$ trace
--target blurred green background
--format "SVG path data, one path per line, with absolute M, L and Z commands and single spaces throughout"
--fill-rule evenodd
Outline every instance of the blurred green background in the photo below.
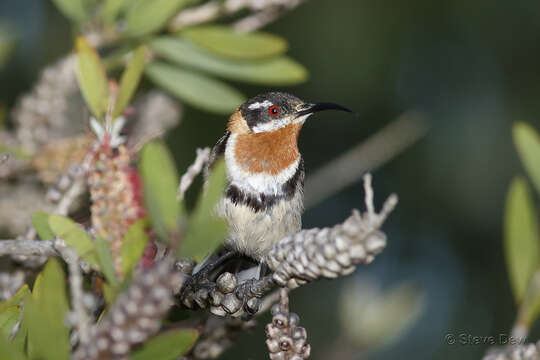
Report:
M 301 133 L 300 144 L 308 174 L 362 141 L 407 110 L 424 110 L 431 125 L 427 136 L 373 173 L 377 204 L 393 191 L 400 196 L 400 204 L 383 228 L 388 234 L 388 247 L 370 266 L 360 266 L 352 276 L 334 281 L 319 281 L 293 292 L 290 306 L 301 316 L 301 325 L 306 327 L 314 359 L 479 359 L 490 344 L 460 344 L 460 334 L 498 337 L 510 330 L 516 313 L 506 272 L 502 244 L 502 218 L 505 197 L 510 178 L 523 172 L 511 140 L 511 124 L 519 119 L 537 126 L 540 115 L 540 3 L 531 0 L 505 1 L 435 1 L 421 0 L 399 1 L 311 0 L 265 29 L 289 39 L 291 55 L 310 71 L 310 80 L 298 87 L 273 88 L 237 85 L 248 97 L 269 90 L 287 90 L 308 101 L 329 101 L 341 103 L 359 113 L 359 119 L 340 113 L 323 113 L 309 120 Z M 0 4 L 0 22 L 18 39 L 14 54 L 0 73 L 0 101 L 9 106 L 36 81 L 40 69 L 71 50 L 74 36 L 68 22 L 48 0 L 3 0 Z M 194 148 L 213 145 L 224 131 L 226 118 L 187 108 L 181 124 L 166 136 L 180 169 L 185 169 L 194 157 Z M 352 208 L 363 207 L 363 185 L 359 182 L 304 213 L 304 227 L 332 225 L 346 218 Z M 225 359 L 261 359 L 267 357 L 263 327 L 268 317 L 264 317 L 255 331 L 243 334 L 235 346 L 224 355 Z M 447 344 L 447 333 L 458 337 L 457 344 Z M 540 336 L 538 327 L 529 337 L 534 341 Z

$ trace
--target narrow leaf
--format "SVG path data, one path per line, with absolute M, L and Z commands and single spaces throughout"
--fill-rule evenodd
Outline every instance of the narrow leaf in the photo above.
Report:
M 514 142 L 521 160 L 530 178 L 536 189 L 537 193 L 540 193 L 540 137 L 537 131 L 529 125 L 522 122 L 518 122 L 513 127 L 513 134 Z
M 35 229 L 41 240 L 50 240 L 54 239 L 55 235 L 50 227 L 48 222 L 49 214 L 45 212 L 41 211 L 36 211 L 32 217 L 32 223 Z
M 14 306 L 19 306 L 22 301 L 26 295 L 30 293 L 30 292 L 29 288 L 27 284 L 24 284 L 13 296 L 11 299 L 6 300 L 2 302 L 0 302 L 0 312 L 2 312 L 9 307 Z
M 184 329 L 178 329 L 165 332 L 151 339 L 144 344 L 142 348 L 131 355 L 131 360 L 153 360 L 157 359 L 164 360 L 172 360 L 186 354 L 192 347 L 198 337 L 198 333 L 196 330 Z
M 120 115 L 126 106 L 130 101 L 138 85 L 145 66 L 146 48 L 142 46 L 135 50 L 132 57 L 121 78 L 119 90 L 113 114 L 113 119 Z
M 62 239 L 66 244 L 74 249 L 81 258 L 97 268 L 99 268 L 99 263 L 96 254 L 95 245 L 87 233 L 69 218 L 59 215 L 54 214 L 49 216 L 49 225 L 55 235 Z
M 8 340 L 3 337 L 0 337 L 0 359 L 19 360 L 23 360 L 27 359 L 23 352 L 18 349 L 17 348 L 17 347 Z
M 179 179 L 172 157 L 163 142 L 157 141 L 153 141 L 145 145 L 141 151 L 139 170 L 143 181 L 144 197 L 145 203 L 148 210 L 153 227 L 162 241 L 169 241 L 171 234 L 177 233 L 180 225 L 182 210 L 180 204 L 176 199 L 176 191 Z
M 66 317 L 69 309 L 67 300 L 66 281 L 65 275 L 60 265 L 56 259 L 50 259 L 42 272 L 42 278 L 39 286 L 41 289 L 38 297 L 27 295 L 24 301 L 24 311 L 23 320 L 28 328 L 28 344 L 32 358 L 57 359 L 69 359 L 70 346 L 69 341 L 69 330 L 66 324 Z
M 195 210 L 188 223 L 188 230 L 184 240 L 178 252 L 180 256 L 192 257 L 199 261 L 206 255 L 214 250 L 224 240 L 227 233 L 227 224 L 223 219 L 217 218 L 214 211 L 215 207 L 222 197 L 226 184 L 226 179 L 225 164 L 223 160 L 219 160 L 214 166 L 209 178 L 208 185 L 200 196 Z
M 118 15 L 123 9 L 128 1 L 129 0 L 105 0 L 103 10 L 103 18 L 106 23 L 111 23 L 115 21 Z
M 291 59 L 284 56 L 271 58 L 266 60 L 254 61 L 236 61 L 215 56 L 197 47 L 189 41 L 184 39 L 168 36 L 163 36 L 150 41 L 149 46 L 160 56 L 181 65 L 186 66 L 213 74 L 228 79 L 257 84 L 284 85 L 296 84 L 307 80 L 307 72 L 303 66 Z
M 163 63 L 156 62 L 149 65 L 146 69 L 146 73 L 151 80 L 159 86 L 172 93 L 182 100 L 191 105 L 200 109 L 219 114 L 230 114 L 241 104 L 245 101 L 245 97 L 235 89 L 222 82 L 192 71 L 182 69 Z
M 84 0 L 52 0 L 53 2 L 59 10 L 61 12 L 67 17 L 76 22 L 80 22 L 86 20 L 88 17 L 89 13 L 85 6 Z
M 18 321 L 20 316 L 20 308 L 17 306 L 11 306 L 6 309 L 2 312 L 0 312 L 0 337 L 3 337 L 5 339 L 9 339 L 12 330 Z
M 182 36 L 192 41 L 200 47 L 212 52 L 217 55 L 236 59 L 253 60 L 258 60 L 283 54 L 287 49 L 288 45 L 285 39 L 278 36 L 262 32 L 241 33 L 236 31 L 231 26 L 209 25 L 188 28 L 180 32 Z
M 82 93 L 89 108 L 96 118 L 101 118 L 106 109 L 108 98 L 108 86 L 105 72 L 98 54 L 86 41 L 83 37 L 78 37 L 76 41 L 77 57 L 77 79 Z
M 139 36 L 151 33 L 160 30 L 172 16 L 176 14 L 181 8 L 189 4 L 191 0 L 154 0 L 150 1 L 146 0 L 137 0 L 128 9 L 125 19 L 126 33 L 132 36 Z
M 43 292 L 42 283 L 43 277 L 43 273 L 39 273 L 36 278 L 33 285 L 32 290 L 32 296 L 37 302 L 41 296 L 41 295 Z
M 516 302 L 521 302 L 534 273 L 538 269 L 540 262 L 540 246 L 538 232 L 537 214 L 534 207 L 529 187 L 523 178 L 518 177 L 514 179 L 510 186 L 506 202 L 505 211 L 504 238 L 507 267 Z
M 127 275 L 132 271 L 134 267 L 139 261 L 144 251 L 148 241 L 148 237 L 146 230 L 148 223 L 147 219 L 140 219 L 131 225 L 123 238 L 122 247 L 122 273 Z
M 110 284 L 115 288 L 118 284 L 117 278 L 115 272 L 114 263 L 109 245 L 109 243 L 104 239 L 100 237 L 97 237 L 95 243 L 97 255 L 100 265 L 100 267 L 105 277 Z

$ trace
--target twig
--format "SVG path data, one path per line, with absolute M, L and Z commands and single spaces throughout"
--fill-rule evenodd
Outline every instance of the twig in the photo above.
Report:
M 171 31 L 175 31 L 185 27 L 199 24 L 209 22 L 216 19 L 220 16 L 222 10 L 222 6 L 221 2 L 217 1 L 210 1 L 200 6 L 186 9 L 182 11 L 172 19 L 169 25 L 169 28 Z
M 69 269 L 69 278 L 71 298 L 72 299 L 71 303 L 73 308 L 73 324 L 78 332 L 78 336 L 80 344 L 87 344 L 89 340 L 89 329 L 91 325 L 91 320 L 84 303 L 84 296 L 82 288 L 82 276 L 79 264 L 79 259 L 74 250 L 66 246 L 64 242 L 57 239 L 54 244 L 55 247 L 67 264 Z
M 215 20 L 222 16 L 227 16 L 238 12 L 244 9 L 248 9 L 256 13 L 252 15 L 249 15 L 235 24 L 235 28 L 240 31 L 252 31 L 258 29 L 279 18 L 284 10 L 291 10 L 308 0 L 226 0 L 224 1 L 211 1 L 197 7 L 190 8 L 183 10 L 170 21 L 169 26 L 169 31 L 177 31 L 186 27 L 210 22 Z
M 233 25 L 236 30 L 240 32 L 251 32 L 259 29 L 275 21 L 286 11 L 290 11 L 308 0 L 292 0 L 290 1 L 268 1 L 270 6 L 261 11 L 259 11 L 238 21 Z
M 8 255 L 13 256 L 17 255 L 20 256 L 43 256 L 47 257 L 58 256 L 59 254 L 55 249 L 52 241 L 45 241 L 23 240 L 0 240 L 0 256 Z
M 195 178 L 202 170 L 204 166 L 208 161 L 210 156 L 210 149 L 211 148 L 207 147 L 202 149 L 197 149 L 197 155 L 194 163 L 190 166 L 186 172 L 182 177 L 178 188 L 177 199 L 179 200 L 183 200 L 185 193 L 192 183 Z
M 68 214 L 71 206 L 80 195 L 83 194 L 86 189 L 86 175 L 90 167 L 94 152 L 90 150 L 84 160 L 79 164 L 72 164 L 68 170 L 68 174 L 72 182 L 68 189 L 64 192 L 55 208 L 52 212 L 53 214 L 66 215 Z M 33 240 L 36 236 L 36 232 L 33 226 L 26 231 L 25 238 L 28 240 Z M 96 146 L 93 144 L 92 149 Z
M 359 180 L 366 171 L 372 171 L 393 158 L 406 148 L 420 139 L 426 134 L 428 127 L 424 114 L 417 112 L 409 112 L 404 114 L 371 137 L 333 160 L 307 177 L 305 188 L 305 199 L 304 204 L 307 209 L 311 207 Z
M 2 165 L 8 161 L 10 157 L 10 154 L 8 153 L 1 153 L 0 156 L 0 165 Z

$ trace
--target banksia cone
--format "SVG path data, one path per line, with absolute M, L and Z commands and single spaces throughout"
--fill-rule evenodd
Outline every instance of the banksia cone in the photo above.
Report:
M 106 239 L 110 242 L 116 273 L 121 277 L 121 249 L 124 236 L 130 225 L 138 219 L 144 216 L 144 209 L 142 205 L 140 177 L 130 165 L 130 154 L 124 145 L 120 145 L 116 148 L 112 148 L 106 143 L 101 143 L 95 153 L 94 160 L 90 168 L 88 180 L 92 204 L 91 208 L 92 224 L 96 236 Z
M 274 286 L 274 282 L 271 277 L 267 277 L 260 279 L 252 279 L 239 283 L 237 276 L 228 272 L 223 272 L 217 279 L 215 283 L 211 282 L 207 282 L 196 291 L 192 291 L 188 288 L 181 297 L 181 302 L 188 308 L 193 309 L 197 307 L 201 308 L 205 308 L 209 307 L 211 312 L 215 315 L 222 316 L 230 315 L 237 317 L 245 313 L 254 314 L 259 311 L 260 303 L 260 299 L 264 293 Z
M 369 211 L 362 214 L 357 210 L 343 223 L 330 228 L 304 230 L 283 239 L 275 245 L 266 257 L 266 261 L 270 268 L 274 271 L 273 278 L 278 285 L 294 288 L 302 284 L 322 277 L 333 278 L 353 272 L 357 263 L 370 263 L 378 253 L 382 251 L 386 245 L 386 235 L 378 230 L 388 214 L 394 207 L 397 202 L 396 196 L 391 196 L 386 202 L 380 214 Z
M 75 354 L 74 359 L 98 359 L 102 360 L 127 358 L 131 348 L 147 339 L 159 330 L 162 318 L 173 304 L 173 290 L 181 287 L 183 279 L 181 273 L 175 270 L 173 264 L 173 259 L 167 257 L 153 264 L 151 268 L 140 270 L 127 290 L 122 293 L 103 320 L 95 327 L 91 329 L 91 339 L 80 345 Z
M 45 68 L 31 93 L 24 95 L 18 102 L 13 112 L 13 116 L 16 134 L 22 148 L 27 153 L 34 154 L 38 152 L 43 145 L 50 144 L 80 132 L 83 128 L 82 115 L 79 122 L 73 120 L 74 114 L 68 114 L 69 104 L 74 102 L 70 98 L 77 90 L 77 84 L 75 74 L 75 56 L 68 56 Z
M 306 342 L 307 338 L 307 331 L 302 327 L 298 326 L 299 318 L 297 314 L 289 312 L 289 304 L 287 290 L 281 288 L 281 298 L 279 303 L 273 306 L 271 312 L 273 316 L 271 323 L 267 324 L 266 329 L 266 333 L 267 339 L 266 343 L 269 351 L 271 360 L 299 360 L 308 358 L 311 350 L 310 345 Z

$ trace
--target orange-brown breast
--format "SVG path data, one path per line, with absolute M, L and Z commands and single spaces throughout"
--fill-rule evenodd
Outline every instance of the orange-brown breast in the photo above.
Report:
M 297 140 L 302 124 L 300 123 L 286 126 L 278 130 L 270 132 L 252 133 L 238 133 L 234 151 L 235 159 L 239 165 L 246 171 L 253 173 L 264 173 L 276 175 L 296 161 L 300 155 L 297 145 Z

